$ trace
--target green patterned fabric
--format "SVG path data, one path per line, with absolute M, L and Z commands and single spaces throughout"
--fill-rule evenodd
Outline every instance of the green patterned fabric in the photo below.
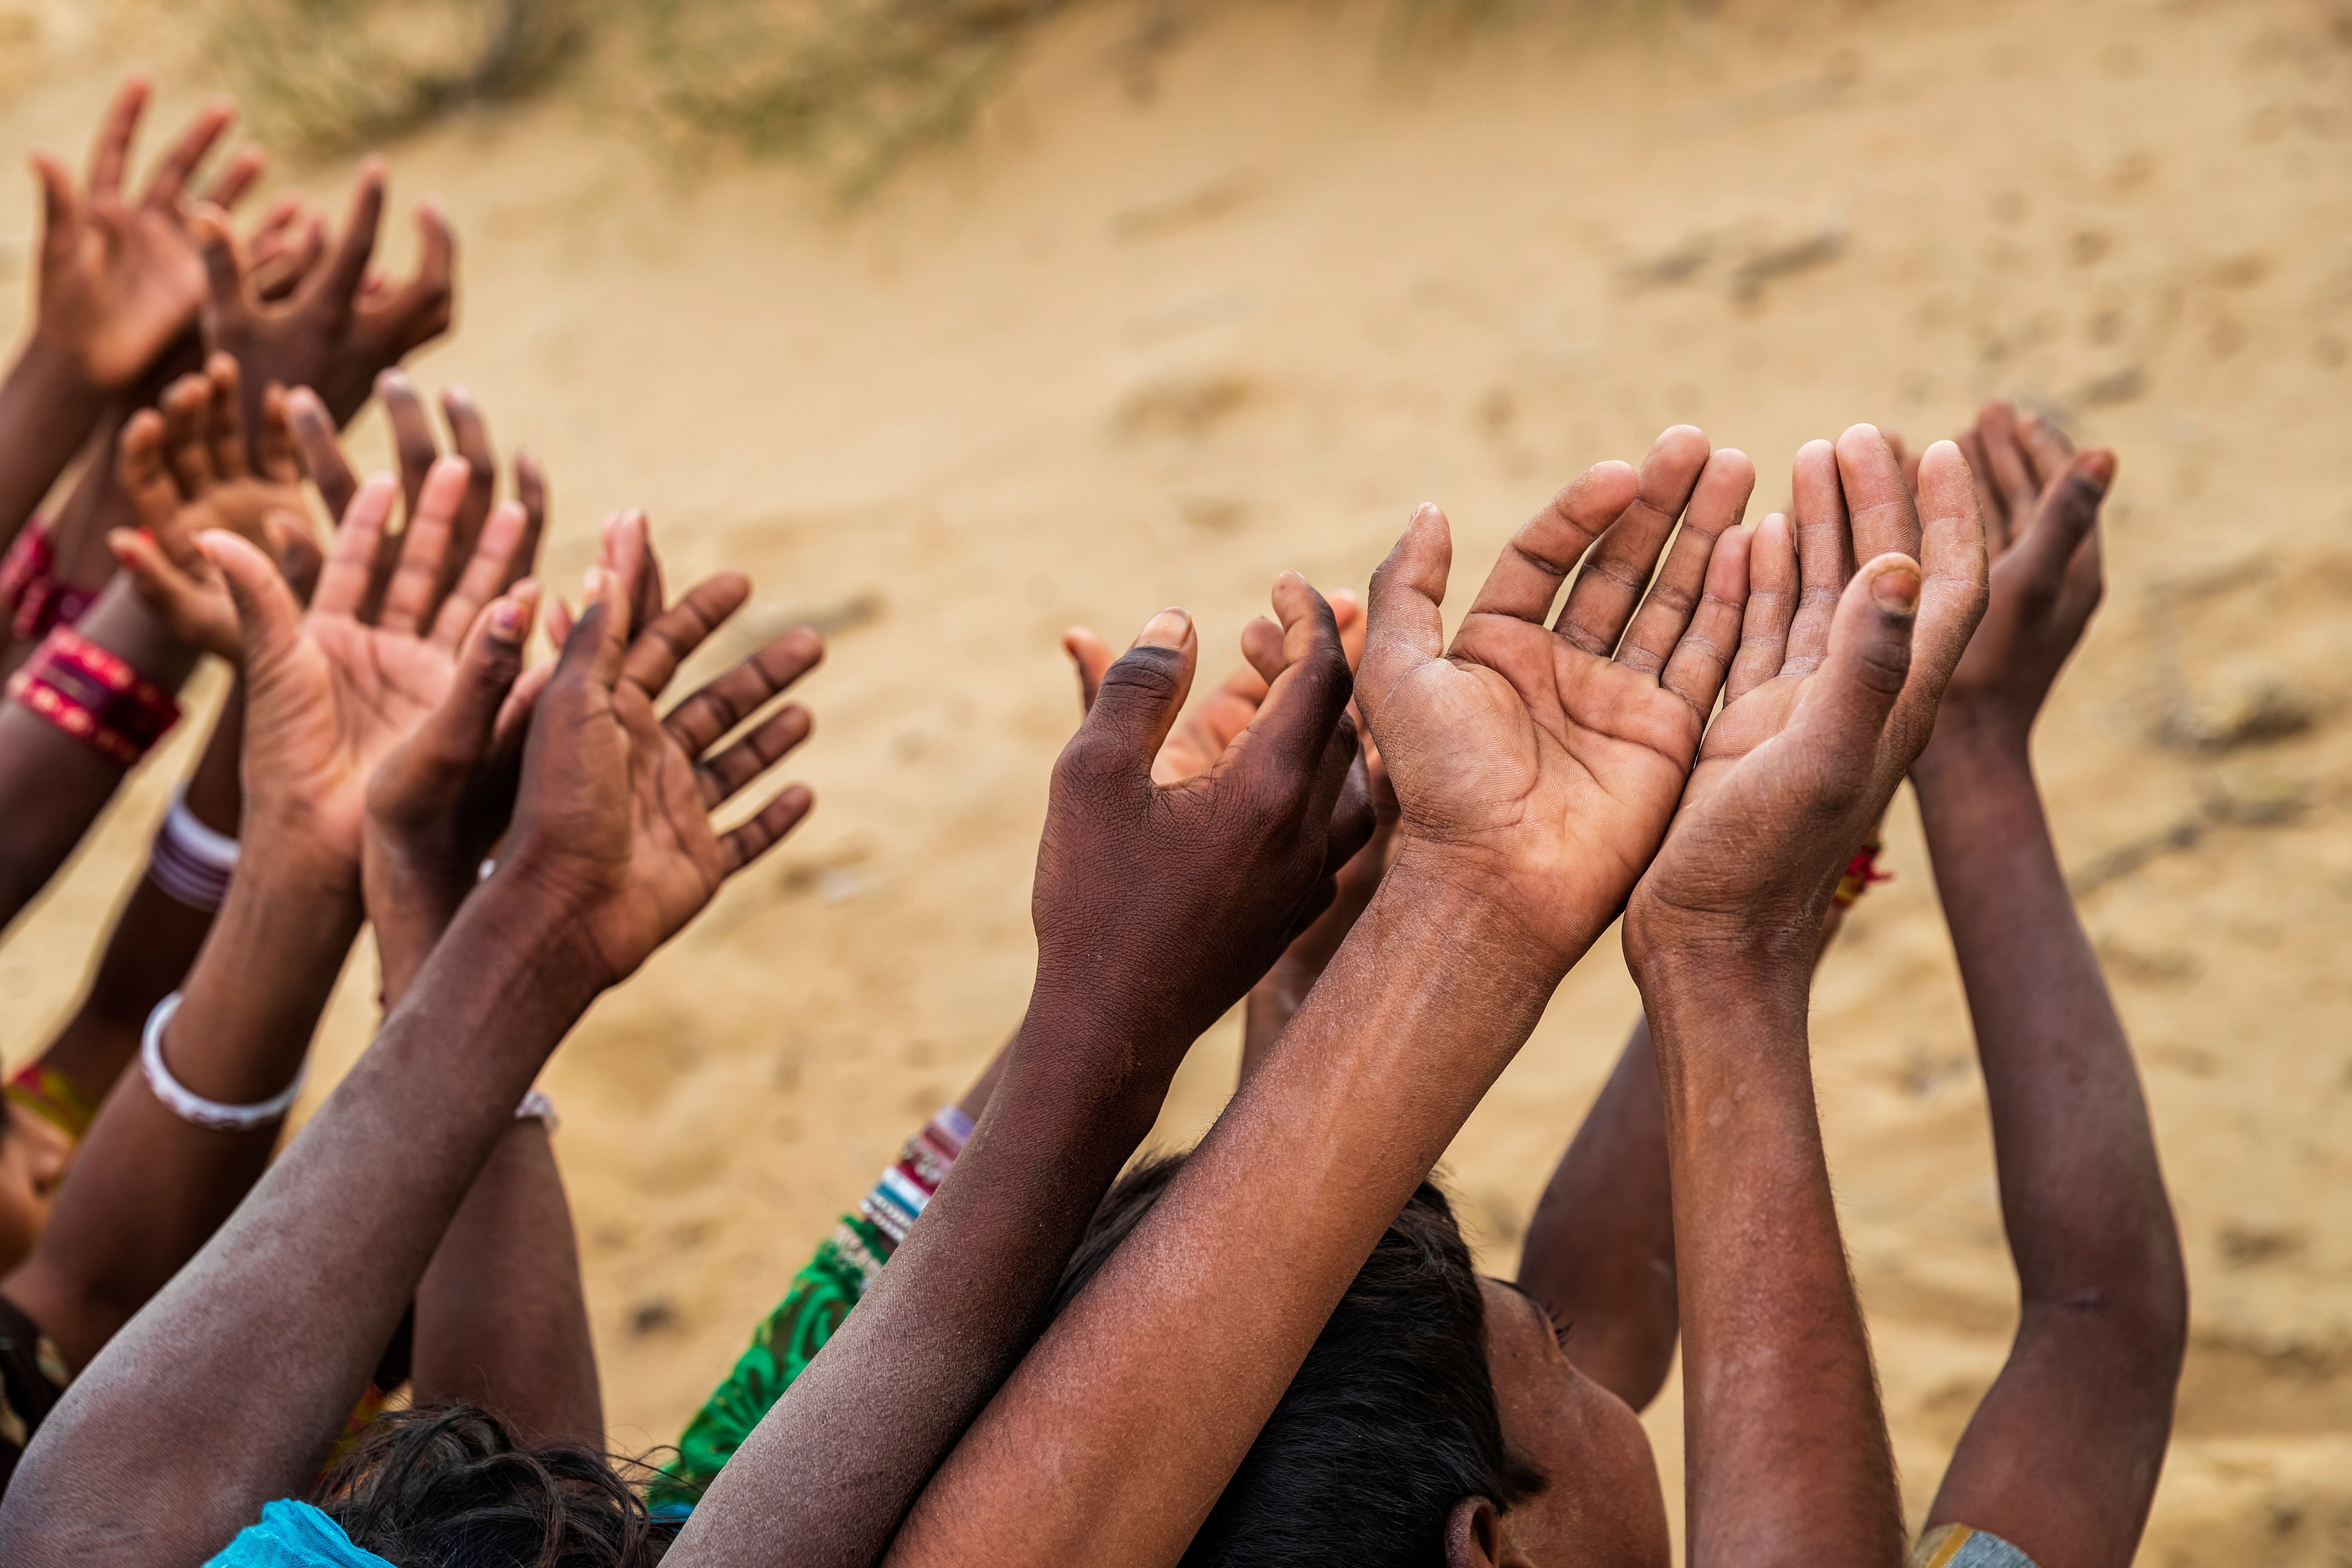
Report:
M 648 1489 L 647 1501 L 656 1517 L 682 1518 L 771 1408 L 835 1333 L 889 1254 L 890 1243 L 877 1226 L 863 1217 L 845 1215 L 832 1237 L 820 1244 L 814 1258 L 794 1277 L 783 1299 L 755 1332 L 751 1345 L 680 1436 L 677 1459 Z

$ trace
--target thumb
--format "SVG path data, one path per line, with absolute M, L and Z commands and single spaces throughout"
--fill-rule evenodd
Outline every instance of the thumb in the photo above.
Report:
M 1170 607 L 1152 617 L 1131 647 L 1104 671 L 1094 700 L 1073 743 L 1119 769 L 1146 773 L 1172 727 L 1189 692 L 1197 660 L 1198 637 L 1188 612 Z
M 625 586 L 616 574 L 604 567 L 591 567 L 583 583 L 586 603 L 578 619 L 569 626 L 551 683 L 590 682 L 609 692 L 617 683 L 625 663 L 629 622 L 624 597 Z
M 260 672 L 287 651 L 298 638 L 301 611 L 278 569 L 260 549 L 228 530 L 206 530 L 196 541 L 201 551 L 224 574 L 238 615 L 246 648 L 245 668 L 250 672 Z
M 490 752 L 504 706 L 523 668 L 524 651 L 532 628 L 539 595 L 538 583 L 527 579 L 481 610 L 462 641 L 450 690 L 426 723 L 435 731 L 436 749 L 441 755 L 478 762 Z
M 77 203 L 71 177 L 58 158 L 37 151 L 30 157 L 34 172 L 41 189 L 43 206 L 41 239 L 44 254 L 62 243 L 76 221 Z
M 1867 562 L 1848 583 L 1833 614 L 1826 660 L 1807 686 L 1809 744 L 1819 747 L 1828 773 L 1869 766 L 1889 716 L 1905 688 L 1912 665 L 1912 637 L 1922 591 L 1922 570 L 1910 556 L 1892 552 Z
M 2028 532 L 2017 548 L 2027 568 L 2026 578 L 2034 592 L 2045 597 L 2055 595 L 2063 584 L 2068 566 L 2083 540 L 2094 531 L 2116 467 L 2113 453 L 2095 448 L 2074 456 L 2059 482 L 2046 491 Z
M 1369 722 L 1377 734 L 1381 700 L 1413 669 L 1443 656 L 1444 645 L 1440 608 L 1446 588 L 1451 561 L 1450 528 L 1444 514 L 1433 503 L 1423 503 L 1415 512 L 1402 538 L 1372 577 L 1368 598 L 1365 638 L 1355 691 Z

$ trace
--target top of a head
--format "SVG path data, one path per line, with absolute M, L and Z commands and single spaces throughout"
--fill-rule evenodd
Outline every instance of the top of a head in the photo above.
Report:
M 337 1521 L 356 1546 L 407 1568 L 472 1568 L 483 1563 L 532 1564 L 540 1568 L 646 1568 L 661 1560 L 675 1530 L 648 1518 L 643 1500 L 608 1457 L 583 1447 L 562 1444 L 523 1445 L 497 1417 L 475 1406 L 453 1404 L 383 1413 L 372 1423 L 356 1447 L 319 1481 L 310 1500 Z
M 1482 1292 L 1467 1249 L 1444 1193 L 1423 1182 L 1375 1246 L 1181 1560 L 1185 1568 L 1424 1567 L 1444 1562 L 1448 1513 L 1464 1498 L 1482 1495 L 1505 1510 L 1540 1490 L 1545 1478 L 1511 1454 L 1505 1441 L 1487 1361 Z M 1151 1207 L 1183 1163 L 1181 1155 L 1145 1162 L 1120 1180 L 1101 1204 L 1053 1300 L 1055 1313 L 1069 1303 Z

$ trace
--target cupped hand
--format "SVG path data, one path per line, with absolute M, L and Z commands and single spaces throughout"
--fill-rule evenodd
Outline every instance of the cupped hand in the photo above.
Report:
M 243 628 L 248 702 L 242 771 L 249 824 L 266 820 L 276 833 L 298 837 L 355 872 L 360 864 L 366 783 L 377 764 L 441 704 L 452 683 L 460 642 L 484 605 L 499 595 L 524 529 L 520 507 L 496 508 L 454 590 L 435 598 L 453 517 L 467 484 L 465 464 L 451 459 L 436 468 L 371 622 L 359 615 L 370 594 L 378 542 L 392 507 L 395 484 L 388 475 L 371 478 L 353 498 L 329 553 L 307 615 L 264 552 L 233 533 L 213 531 L 199 541 L 205 552 L 227 578 Z
M 86 189 L 79 190 L 59 160 L 39 153 L 32 160 L 45 198 L 38 259 L 36 336 L 62 354 L 94 390 L 114 394 L 131 387 L 194 322 L 205 291 L 205 268 L 191 233 L 184 198 L 196 169 L 225 132 L 234 113 L 226 100 L 203 109 L 163 156 L 136 200 L 123 193 L 131 143 L 150 93 L 146 79 L 135 76 L 120 90 L 94 142 Z M 236 204 L 258 176 L 264 159 L 249 146 L 232 156 L 205 193 L 208 202 L 223 209 Z
M 749 584 L 739 574 L 724 574 L 688 595 L 656 635 L 630 640 L 626 586 L 615 573 L 591 568 L 587 607 L 565 640 L 562 656 L 531 715 L 510 834 L 493 882 L 527 888 L 562 916 L 597 980 L 607 986 L 627 976 L 709 903 L 725 879 L 765 852 L 798 824 L 814 804 L 805 785 L 786 786 L 730 832 L 717 832 L 709 816 L 745 788 L 810 732 L 806 710 L 788 704 L 724 747 L 717 744 L 817 662 L 822 644 L 805 628 L 777 638 L 660 717 L 653 701 L 684 660 L 749 598 Z
M 1959 443 L 1975 480 L 1990 563 L 1989 605 L 1948 686 L 1924 762 L 1981 739 L 2022 748 L 2049 689 L 2082 637 L 2103 595 L 2103 563 L 2096 523 L 2116 467 L 2114 453 L 2101 448 L 2076 452 L 2061 430 L 2035 416 L 2019 418 L 2008 404 L 1989 403 Z
M 237 613 L 226 582 L 196 542 L 204 532 L 224 529 L 261 548 L 306 600 L 320 563 L 280 395 L 265 399 L 256 466 L 249 466 L 236 362 L 217 353 L 202 373 L 183 378 L 165 390 L 158 410 L 139 410 L 126 424 L 120 442 L 119 476 L 139 519 L 140 528 L 110 531 L 106 543 L 151 611 L 185 645 L 240 663 L 244 649 Z
M 1680 796 L 1738 633 L 1746 537 L 1738 525 L 1753 482 L 1752 466 L 1736 450 L 1711 452 L 1702 432 L 1680 426 L 1661 436 L 1639 471 L 1614 462 L 1591 468 L 1513 536 L 1447 647 L 1439 616 L 1452 553 L 1448 523 L 1434 506 L 1423 506 L 1374 578 L 1358 697 L 1384 760 L 1402 813 L 1400 857 L 1473 889 L 1513 917 L 1550 964 L 1563 973 L 1612 921 L 1656 847 Z M 1583 563 L 1556 619 L 1546 624 L 1560 584 Z
M 1779 512 L 1763 520 L 1748 549 L 1730 552 L 1723 593 L 1745 592 L 1746 608 L 1721 711 L 1710 727 L 1664 841 L 1628 901 L 1625 952 L 1638 980 L 1675 963 L 1755 963 L 1760 972 L 1801 986 L 1811 971 L 1825 907 L 1853 850 L 1876 821 L 1935 724 L 1937 705 L 1986 603 L 1984 533 L 1965 464 L 1953 443 L 1938 441 L 1921 456 L 1916 508 L 1893 450 L 1870 426 L 1854 426 L 1835 443 L 1812 442 L 1797 454 L 1794 523 Z
M 417 272 L 404 283 L 388 284 L 368 271 L 385 199 L 382 161 L 366 159 L 342 232 L 281 300 L 267 298 L 235 237 L 217 214 L 199 209 L 191 219 L 206 274 L 202 316 L 208 342 L 237 357 L 246 371 L 250 401 L 269 384 L 314 388 L 337 425 L 347 422 L 364 402 L 378 374 L 449 328 L 454 310 L 454 235 L 437 200 L 429 198 L 417 209 L 421 243 Z
M 1362 847 L 1373 826 L 1348 707 L 1351 680 L 1332 608 L 1298 575 L 1286 572 L 1274 584 L 1280 647 L 1260 651 L 1273 672 L 1265 695 L 1203 767 L 1162 783 L 1161 764 L 1192 679 L 1199 645 L 1190 617 L 1177 609 L 1157 615 L 1133 647 L 1105 669 L 1085 721 L 1056 763 L 1032 900 L 1039 942 L 1038 1000 L 1102 1017 L 1124 1039 L 1139 1036 L 1180 1053 L 1262 975 L 1330 900 L 1332 875 Z M 1229 686 L 1206 710 L 1230 709 L 1197 739 L 1203 749 L 1245 703 Z M 1181 751 L 1172 773 L 1196 760 Z

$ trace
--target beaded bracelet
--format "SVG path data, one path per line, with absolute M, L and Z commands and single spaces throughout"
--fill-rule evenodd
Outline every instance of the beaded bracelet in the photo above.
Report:
M 151 1013 L 143 1032 L 141 1059 L 142 1070 L 157 1100 L 181 1119 L 209 1130 L 233 1132 L 253 1131 L 282 1117 L 299 1097 L 307 1071 L 307 1063 L 285 1089 L 268 1100 L 241 1106 L 210 1100 L 191 1091 L 173 1077 L 163 1060 L 162 1047 L 163 1029 L 180 1005 L 181 995 L 176 990 L 161 1000 Z
M 28 640 L 60 624 L 71 625 L 79 621 L 96 599 L 92 591 L 58 584 L 54 578 L 55 554 L 47 521 L 36 518 L 25 526 L 0 562 L 0 608 L 7 613 L 15 639 Z
M 124 659 L 67 626 L 53 627 L 40 647 L 9 680 L 6 695 L 125 767 L 134 764 L 177 721 L 181 713 L 175 700 L 157 684 L 143 678 Z
M 77 1142 L 86 1133 L 98 1110 L 97 1101 L 72 1075 L 36 1060 L 17 1069 L 6 1080 L 5 1094 L 11 1105 L 50 1123 Z
M 198 820 L 186 806 L 184 788 L 174 795 L 173 805 L 157 834 L 152 848 L 147 876 L 163 892 L 187 908 L 209 912 L 220 908 L 238 860 L 240 844 L 236 837 L 217 832 Z
M 885 1171 L 876 1187 L 861 1204 L 860 1212 L 881 1231 L 893 1247 L 902 1242 L 948 1173 L 971 1131 L 971 1121 L 954 1106 L 945 1107 L 903 1146 L 898 1162 Z
M 1892 879 L 1892 873 L 1883 872 L 1876 868 L 1876 860 L 1883 848 L 1883 841 L 1874 834 L 1854 855 L 1832 895 L 1834 903 L 1841 908 L 1852 908 L 1871 886 Z

